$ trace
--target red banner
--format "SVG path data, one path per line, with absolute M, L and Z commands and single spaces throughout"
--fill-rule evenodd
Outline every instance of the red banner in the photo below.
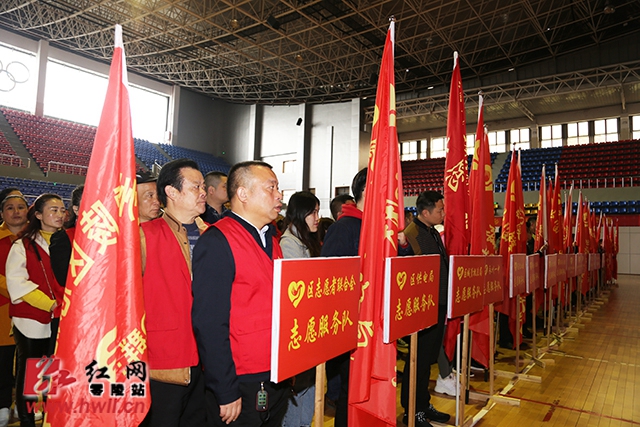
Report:
M 503 301 L 503 290 L 505 276 L 503 271 L 504 265 L 503 257 L 500 255 L 485 256 L 485 269 L 483 306 Z
M 576 256 L 576 272 L 578 276 L 585 274 L 588 270 L 587 269 L 588 260 L 587 262 L 587 254 L 583 253 L 577 253 Z
M 423 255 L 407 257 L 394 257 L 386 259 L 385 275 L 384 342 L 390 343 L 398 339 L 436 324 L 438 320 L 438 307 L 440 264 L 440 255 Z
M 340 258 L 280 259 L 274 261 L 274 281 L 272 335 L 271 381 L 280 382 L 356 347 L 358 328 L 358 303 L 361 293 L 359 280 L 360 270 L 360 257 L 341 257 Z
M 558 254 L 554 254 L 552 255 L 545 255 L 545 288 L 549 289 L 556 285 L 558 281 L 557 278 L 557 260 Z
M 576 277 L 577 273 L 576 272 L 576 255 L 574 254 L 568 254 L 566 255 L 567 259 L 567 264 L 566 262 L 567 270 L 567 277 L 568 279 Z
M 383 343 L 384 269 L 384 259 L 398 255 L 397 234 L 404 229 L 404 215 L 402 181 L 396 123 L 394 59 L 394 24 L 392 20 L 385 42 L 377 90 L 370 146 L 367 180 L 359 247 L 359 254 L 362 260 L 361 267 L 362 289 L 358 327 L 358 345 L 351 357 L 348 397 L 349 402 L 348 419 L 351 426 L 366 425 L 371 427 L 396 426 L 396 346 Z
M 448 318 L 454 318 L 482 310 L 483 306 L 484 273 L 485 267 L 485 256 L 461 255 L 451 255 L 448 284 L 449 285 L 448 306 Z
M 525 254 L 511 254 L 510 270 L 509 275 L 510 279 L 509 288 L 510 298 L 513 298 L 526 292 L 526 267 L 527 263 Z
M 557 282 L 564 282 L 567 278 L 567 259 L 565 254 L 558 254 L 557 259 L 557 265 L 556 276 Z
M 540 256 L 536 253 L 537 254 L 528 255 L 526 261 L 526 292 L 529 293 L 533 292 L 541 287 L 542 287 L 542 282 L 541 267 Z
M 589 265 L 588 267 L 589 271 L 593 271 L 599 269 L 600 267 L 600 258 L 601 258 L 599 253 L 592 253 L 590 254 L 589 255 Z
M 56 427 L 93 426 L 138 426 L 145 416 L 150 405 L 147 340 L 143 319 L 144 313 L 139 226 L 136 187 L 136 171 L 125 58 L 121 26 L 116 26 L 115 43 L 105 101 L 96 134 L 79 211 L 63 305 L 55 358 L 60 360 L 58 375 L 47 370 L 54 364 L 42 363 L 41 378 L 59 382 L 56 396 L 49 396 L 44 424 Z
M 466 151 L 466 122 L 464 96 L 459 63 L 458 53 L 454 51 L 454 65 L 450 90 L 450 95 L 447 119 L 447 144 L 444 181 L 444 201 L 449 206 L 455 206 L 455 209 L 450 209 L 447 214 L 447 218 L 444 224 L 444 234 L 448 255 L 465 255 L 469 253 L 469 200 L 468 159 Z

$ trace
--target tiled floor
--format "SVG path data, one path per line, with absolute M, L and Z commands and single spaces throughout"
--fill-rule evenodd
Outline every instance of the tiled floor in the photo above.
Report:
M 619 276 L 619 287 L 610 289 L 607 299 L 601 304 L 593 306 L 575 327 L 576 332 L 568 332 L 554 352 L 544 355 L 543 360 L 554 360 L 544 368 L 535 365 L 527 374 L 541 378 L 540 383 L 517 380 L 507 395 L 520 400 L 520 407 L 495 404 L 475 425 L 482 427 L 558 427 L 563 426 L 588 427 L 592 426 L 621 427 L 640 426 L 640 276 Z M 455 424 L 455 399 L 433 393 L 432 403 L 440 410 L 452 414 L 451 426 Z M 495 369 L 514 373 L 514 351 L 499 349 Z M 471 379 L 471 386 L 475 391 L 488 394 L 489 386 L 480 373 L 476 379 Z M 473 401 L 465 407 L 466 417 L 475 415 L 485 406 L 485 402 Z M 499 391 L 511 382 L 511 378 L 497 377 L 495 390 Z M 399 404 L 398 393 L 398 426 L 403 426 L 401 421 L 402 409 Z M 324 427 L 333 426 L 333 418 L 325 417 Z M 434 366 L 431 377 L 435 380 L 438 370 Z M 397 369 L 402 369 L 404 364 L 401 360 Z M 546 345 L 546 337 L 539 345 Z

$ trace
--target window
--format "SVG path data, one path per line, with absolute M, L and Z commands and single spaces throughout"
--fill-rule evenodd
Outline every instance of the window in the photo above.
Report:
M 635 139 L 640 139 L 640 116 L 633 116 L 632 119 L 632 138 Z
M 471 133 L 466 135 L 466 145 L 467 153 L 468 155 L 472 155 L 474 154 L 475 144 L 475 133 Z
M 8 45 L 0 44 L 0 55 L 2 67 L 0 73 L 0 92 L 2 95 L 0 99 L 0 104 L 8 107 L 32 112 L 35 106 L 36 92 L 36 79 L 37 75 L 35 54 L 21 50 Z
M 594 121 L 594 142 L 598 143 L 605 142 L 614 142 L 619 140 L 618 133 L 618 120 L 615 118 L 611 119 L 597 120 Z
M 515 129 L 510 131 L 510 141 L 513 147 L 517 150 L 521 149 L 525 150 L 530 148 L 530 128 L 523 128 L 521 129 Z
M 340 187 L 335 187 L 334 197 L 343 194 L 350 194 L 350 187 L 348 186 L 338 186 Z
M 567 145 L 577 145 L 588 144 L 589 142 L 588 122 L 579 122 L 575 123 L 567 123 Z
M 420 159 L 424 159 L 428 158 L 428 152 L 427 148 L 428 148 L 427 140 L 425 139 L 419 141 L 419 157 Z
M 401 161 L 414 160 L 418 160 L 418 148 L 417 150 L 418 142 L 416 141 L 410 141 L 406 142 L 401 142 Z
M 540 128 L 541 142 L 541 148 L 562 147 L 562 125 L 552 125 L 550 126 L 543 126 Z
M 506 152 L 506 132 L 502 131 L 496 132 L 488 132 L 489 146 L 490 152 L 496 152 L 501 153 Z
M 295 171 L 295 164 L 296 160 L 287 160 L 282 162 L 282 172 L 283 174 L 290 173 L 294 173 Z
M 48 60 L 44 102 L 44 115 L 94 126 L 98 125 L 104 102 L 108 81 L 107 76 L 86 70 L 53 60 Z M 164 135 L 167 128 L 167 122 L 169 103 L 169 96 L 129 84 L 133 136 L 155 142 L 164 142 Z
M 446 156 L 446 147 L 445 145 L 446 137 L 439 137 L 431 139 L 430 156 L 432 158 L 438 158 Z

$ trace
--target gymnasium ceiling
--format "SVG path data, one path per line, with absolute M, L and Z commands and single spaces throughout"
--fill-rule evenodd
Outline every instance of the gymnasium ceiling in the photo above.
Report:
M 369 116 L 389 17 L 393 15 L 397 23 L 395 57 L 399 126 L 403 123 L 410 131 L 412 122 L 422 129 L 441 126 L 446 115 L 453 51 L 459 52 L 469 115 L 473 111 L 479 89 L 485 93 L 486 118 L 494 121 L 525 117 L 534 122 L 536 115 L 619 104 L 624 112 L 627 103 L 640 102 L 640 44 L 635 41 L 640 30 L 640 0 L 368 0 L 1 0 L 0 5 L 0 27 L 34 39 L 46 39 L 53 46 L 109 63 L 113 44 L 114 23 L 122 23 L 129 69 L 145 76 L 184 87 L 214 98 L 239 103 L 287 104 L 332 102 L 362 97 Z

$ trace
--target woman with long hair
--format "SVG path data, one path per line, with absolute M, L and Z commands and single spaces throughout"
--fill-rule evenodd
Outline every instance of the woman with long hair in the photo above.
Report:
M 8 254 L 6 265 L 7 286 L 11 301 L 9 312 L 13 322 L 13 333 L 17 348 L 16 366 L 17 370 L 16 381 L 16 400 L 21 427 L 35 427 L 34 412 L 28 412 L 24 392 L 24 381 L 27 358 L 37 358 L 50 355 L 50 342 L 56 338 L 51 332 L 51 320 L 55 317 L 59 317 L 64 290 L 57 282 L 52 270 L 49 255 L 49 247 L 51 235 L 63 226 L 65 208 L 60 196 L 47 193 L 39 196 L 29 210 L 27 217 L 29 222 L 17 237 Z M 27 394 L 35 394 L 33 390 L 26 390 Z
M 13 242 L 26 223 L 27 217 L 28 204 L 20 191 L 14 188 L 9 188 L 0 192 L 0 214 L 2 218 L 2 224 L 0 224 L 0 427 L 7 427 L 10 416 L 10 408 L 13 400 L 12 393 L 15 381 L 13 377 L 14 369 L 15 342 L 11 333 L 11 321 L 9 315 L 10 300 L 6 285 L 5 268 L 6 260 Z
M 290 197 L 286 212 L 285 221 L 286 228 L 281 238 L 280 243 L 284 258 L 306 258 L 319 256 L 321 246 L 317 234 L 319 219 L 318 213 L 319 209 L 319 201 L 317 197 L 308 191 L 296 192 Z M 293 386 L 294 396 L 289 400 L 286 414 L 282 423 L 282 427 L 310 427 L 314 412 L 315 384 L 315 368 L 295 376 Z

